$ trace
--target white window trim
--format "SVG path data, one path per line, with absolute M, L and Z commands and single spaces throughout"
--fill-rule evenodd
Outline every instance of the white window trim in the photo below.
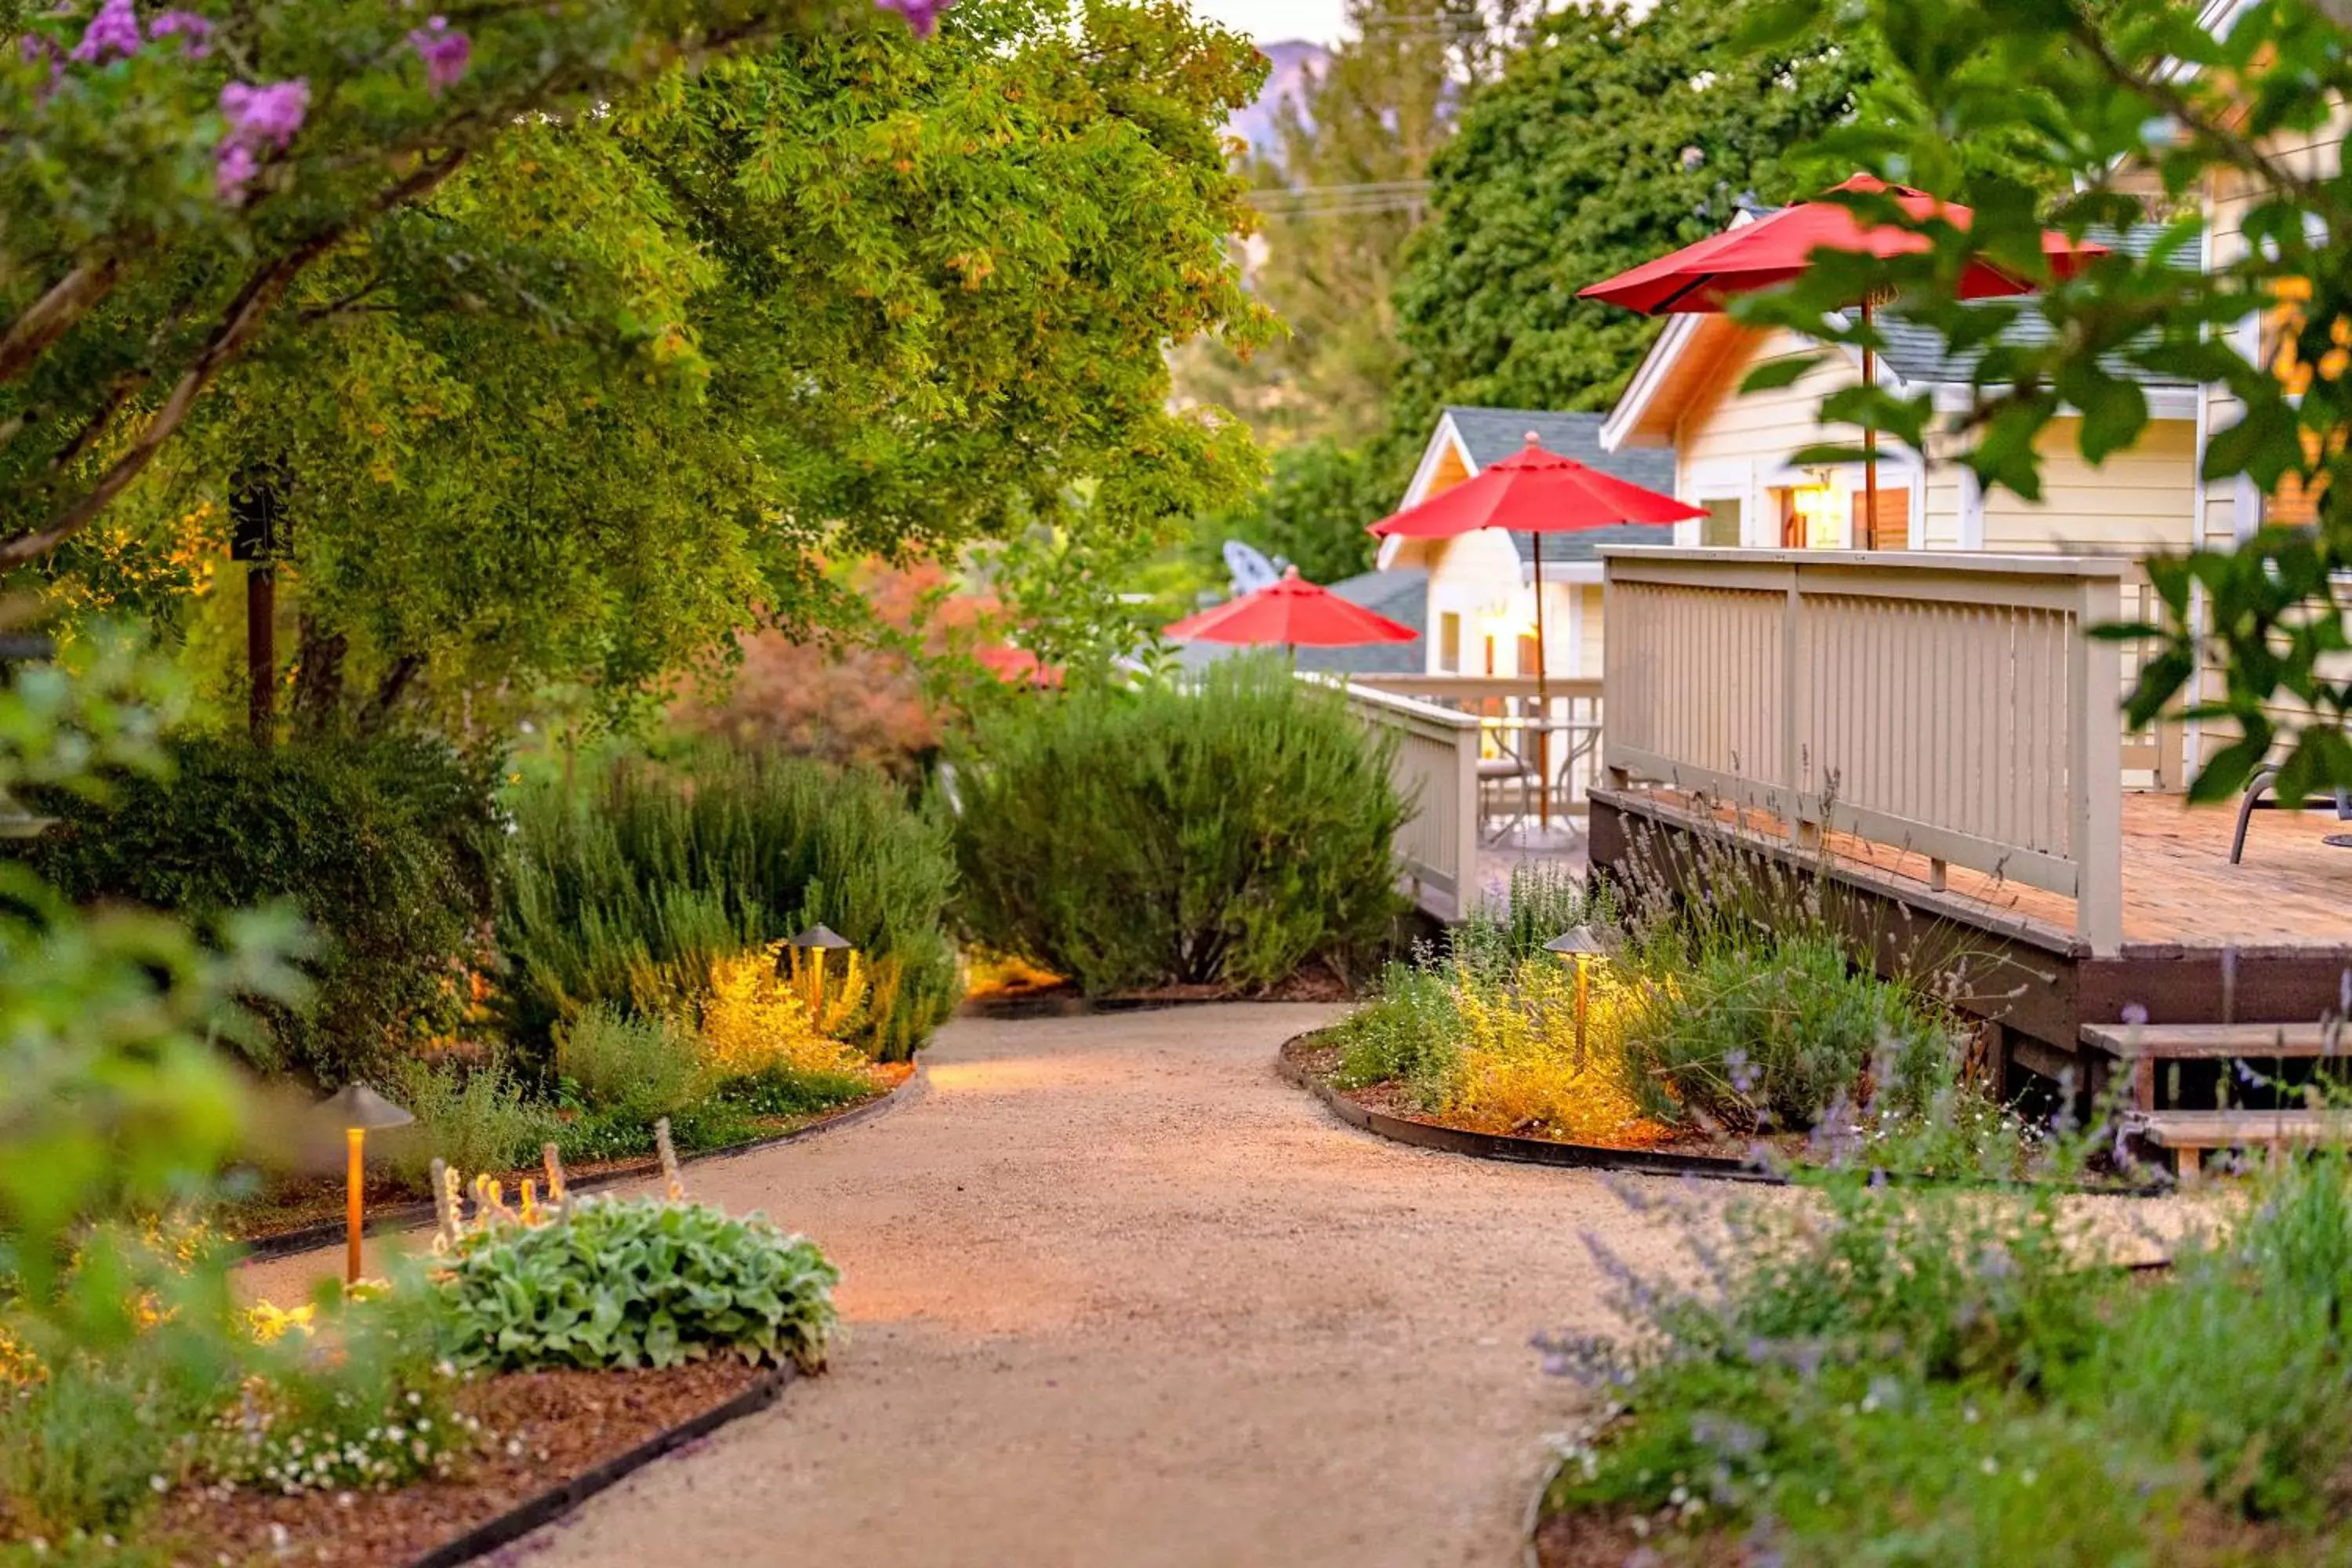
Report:
M 1747 549 L 1777 546 L 1778 540 L 1761 541 L 1755 537 L 1762 494 L 1752 463 L 1737 459 L 1715 459 L 1691 467 L 1677 499 L 1700 507 L 1712 500 L 1733 500 L 1741 503 L 1741 545 Z M 1695 519 L 1677 526 L 1677 545 L 1698 546 L 1703 521 Z

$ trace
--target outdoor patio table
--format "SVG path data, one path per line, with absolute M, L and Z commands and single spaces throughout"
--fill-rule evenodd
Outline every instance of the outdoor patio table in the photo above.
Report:
M 1545 783 L 1548 797 L 1565 795 L 1565 783 L 1574 767 L 1591 754 L 1599 742 L 1603 724 L 1598 718 L 1496 717 L 1482 720 L 1482 728 L 1514 733 L 1538 733 L 1568 736 L 1570 742 L 1556 758 L 1558 764 Z

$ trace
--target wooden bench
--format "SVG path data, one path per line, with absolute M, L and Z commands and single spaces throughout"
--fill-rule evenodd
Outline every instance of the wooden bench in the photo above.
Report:
M 2184 1184 L 2193 1183 L 2201 1173 L 2203 1154 L 2210 1151 L 2263 1147 L 2275 1154 L 2288 1148 L 2352 1139 L 2352 1111 L 2301 1110 L 2128 1110 L 2122 1118 L 2123 1130 L 2177 1153 L 2179 1177 Z
M 2352 1058 L 2352 1031 L 2314 1022 L 2296 1024 L 2164 1025 L 2085 1024 L 2079 1034 L 2084 1044 L 2116 1057 L 2130 1076 L 2132 1106 L 2140 1112 L 2155 1112 L 2158 1064 L 2167 1061 L 2262 1061 L 2315 1058 L 2341 1053 Z

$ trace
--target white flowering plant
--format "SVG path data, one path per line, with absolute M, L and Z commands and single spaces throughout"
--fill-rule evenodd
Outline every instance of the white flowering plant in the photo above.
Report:
M 243 1383 L 236 1397 L 216 1414 L 200 1443 L 200 1469 L 215 1483 L 253 1486 L 289 1494 L 319 1489 L 387 1489 L 456 1470 L 481 1441 L 480 1424 L 453 1403 L 461 1374 L 434 1352 L 434 1287 L 409 1279 L 388 1289 L 363 1290 L 339 1307 L 327 1301 L 308 1311 L 268 1315 L 274 1364 Z

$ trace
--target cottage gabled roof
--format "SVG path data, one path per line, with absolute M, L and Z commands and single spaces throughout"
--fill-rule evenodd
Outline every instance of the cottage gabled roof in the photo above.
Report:
M 1675 458 L 1671 450 L 1647 449 L 1610 452 L 1601 447 L 1601 435 L 1607 415 L 1459 405 L 1449 405 L 1444 411 L 1476 471 L 1521 451 L 1528 433 L 1536 435 L 1544 449 L 1588 465 L 1622 480 L 1670 493 L 1675 479 Z
M 1444 408 L 1404 505 L 1416 504 L 1426 497 L 1428 481 L 1445 446 L 1451 442 L 1465 458 L 1471 476 L 1523 449 L 1529 433 L 1547 450 L 1590 466 L 1611 476 L 1668 495 L 1674 491 L 1676 461 L 1672 448 L 1648 447 L 1610 451 L 1601 445 L 1601 431 L 1608 416 L 1602 414 L 1450 405 Z M 1594 561 L 1601 544 L 1672 544 L 1673 526 L 1638 524 L 1547 536 L 1541 552 L 1546 563 Z M 1534 559 L 1532 535 L 1516 531 L 1509 535 L 1522 563 Z M 1395 560 L 1397 552 L 1383 548 L 1383 561 Z

